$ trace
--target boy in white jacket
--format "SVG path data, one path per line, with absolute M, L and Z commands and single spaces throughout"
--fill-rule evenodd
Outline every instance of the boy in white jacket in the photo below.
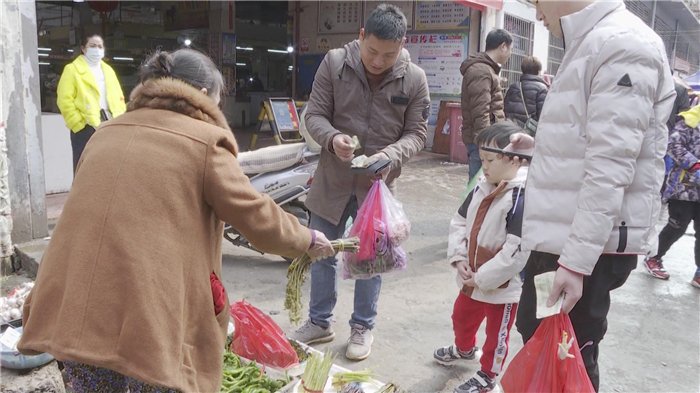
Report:
M 455 303 L 452 317 L 455 336 L 455 344 L 437 349 L 433 355 L 439 363 L 446 365 L 460 361 L 481 359 L 481 370 L 473 377 L 455 389 L 455 393 L 484 393 L 496 389 L 495 378 L 501 371 L 508 352 L 509 333 L 514 321 L 522 284 L 520 273 L 526 264 L 530 252 L 521 251 L 520 246 L 524 190 L 527 168 L 502 155 L 480 149 L 484 175 L 451 221 L 448 248 L 448 260 L 457 270 L 457 283 L 461 290 Z M 507 121 L 494 124 L 478 135 L 476 142 L 481 147 L 503 148 L 508 145 L 511 135 L 524 131 L 513 123 Z M 476 332 L 486 318 L 486 340 L 483 346 L 483 354 L 476 345 Z

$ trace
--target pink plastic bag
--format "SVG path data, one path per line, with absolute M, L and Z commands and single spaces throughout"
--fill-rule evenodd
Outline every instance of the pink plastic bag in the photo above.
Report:
M 400 245 L 409 237 L 411 226 L 400 202 L 395 199 L 382 179 L 374 183 L 361 207 L 350 231 L 349 237 L 358 237 L 360 249 L 358 253 L 344 253 L 344 260 L 343 279 L 366 279 L 380 274 L 398 270 L 404 270 L 407 265 L 407 257 Z
M 286 336 L 279 326 L 269 317 L 246 301 L 233 303 L 230 308 L 230 314 L 234 320 L 235 330 L 231 347 L 232 351 L 242 357 L 259 362 L 264 365 L 282 369 L 286 369 L 299 364 L 298 356 L 296 352 L 291 346 Z
M 536 392 L 567 393 L 595 393 L 584 364 L 574 330 L 568 315 L 561 313 L 544 319 L 533 336 L 518 353 L 513 359 L 501 380 L 501 385 L 505 393 Z M 574 357 L 565 357 L 567 350 L 561 349 L 559 344 L 563 342 L 566 333 L 566 343 L 572 342 L 568 354 Z

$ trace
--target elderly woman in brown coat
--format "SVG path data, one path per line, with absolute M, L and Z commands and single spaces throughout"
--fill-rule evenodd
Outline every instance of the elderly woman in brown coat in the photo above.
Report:
M 142 83 L 133 91 L 127 113 L 100 126 L 81 157 L 69 198 L 42 261 L 35 286 L 24 307 L 24 333 L 18 347 L 25 355 L 46 352 L 64 362 L 75 392 L 158 392 L 163 391 L 218 392 L 222 376 L 222 357 L 229 317 L 227 300 L 221 297 L 221 243 L 224 220 L 237 229 L 259 250 L 288 257 L 298 257 L 307 251 L 314 260 L 334 254 L 326 236 L 301 226 L 294 217 L 283 212 L 269 197 L 261 195 L 253 188 L 237 163 L 237 144 L 217 103 L 223 87 L 222 76 L 208 57 L 191 50 L 156 53 L 142 68 Z

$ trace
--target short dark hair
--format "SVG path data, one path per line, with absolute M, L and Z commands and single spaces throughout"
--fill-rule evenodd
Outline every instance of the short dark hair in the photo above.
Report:
M 521 133 L 528 134 L 518 125 L 508 120 L 496 123 L 488 127 L 479 133 L 476 138 L 476 144 L 480 146 L 488 145 L 494 143 L 501 149 L 505 148 L 510 142 L 510 136 L 514 134 Z
M 511 34 L 507 31 L 503 29 L 495 29 L 488 33 L 486 40 L 486 46 L 485 50 L 489 51 L 497 48 L 504 43 L 511 45 L 513 41 Z
M 139 73 L 142 83 L 150 79 L 156 79 L 167 77 L 181 80 L 193 86 L 198 89 L 206 88 L 210 97 L 224 93 L 224 84 L 222 75 L 211 59 L 206 55 L 195 50 L 189 49 L 181 49 L 171 53 L 164 51 L 156 51 L 141 67 Z
M 364 29 L 366 38 L 370 35 L 374 35 L 381 40 L 403 41 L 406 34 L 407 26 L 407 20 L 403 12 L 396 6 L 389 4 L 381 4 L 375 8 L 366 20 Z
M 88 43 L 91 38 L 96 37 L 97 37 L 103 40 L 104 41 L 103 37 L 100 35 L 96 33 L 90 33 L 85 36 L 82 41 L 82 45 L 83 47 L 87 46 Z
M 539 59 L 533 56 L 529 56 L 524 58 L 521 65 L 522 74 L 539 75 L 542 69 L 542 65 Z

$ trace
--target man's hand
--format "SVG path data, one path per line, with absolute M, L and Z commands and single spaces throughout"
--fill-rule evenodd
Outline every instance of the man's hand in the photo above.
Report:
M 552 289 L 546 305 L 550 307 L 554 305 L 561 294 L 564 293 L 564 298 L 562 304 L 562 310 L 567 314 L 571 311 L 582 296 L 583 286 L 583 275 L 578 273 L 573 272 L 562 267 L 559 267 L 556 272 Z
M 319 259 L 330 257 L 335 255 L 335 251 L 331 243 L 323 233 L 318 231 L 312 230 L 315 234 L 315 242 L 309 249 L 307 253 L 313 262 Z
M 510 143 L 502 150 L 508 151 L 512 151 L 517 153 L 521 153 L 527 155 L 532 156 L 534 149 L 534 138 L 526 134 L 522 133 L 517 133 L 510 136 Z M 515 157 L 511 159 L 517 164 L 525 165 L 528 161 L 526 159 L 522 159 L 519 157 Z
M 369 166 L 380 160 L 390 160 L 389 156 L 385 152 L 380 152 L 375 154 L 368 158 L 365 164 L 367 166 Z M 391 170 L 391 164 L 374 176 L 378 179 L 383 179 L 385 182 Z
M 345 134 L 337 134 L 333 139 L 332 143 L 335 154 L 344 162 L 348 162 L 352 160 L 354 156 L 354 148 L 351 143 L 352 141 L 351 137 Z

